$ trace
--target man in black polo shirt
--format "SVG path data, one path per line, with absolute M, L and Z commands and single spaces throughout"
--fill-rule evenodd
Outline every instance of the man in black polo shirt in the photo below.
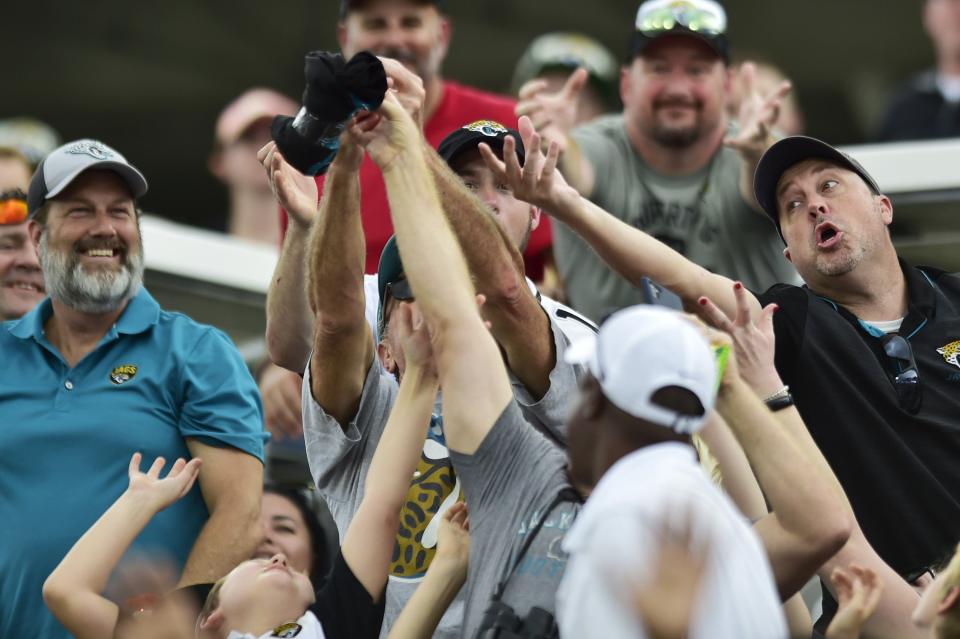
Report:
M 887 229 L 892 220 L 892 204 L 869 175 L 855 160 L 817 139 L 795 136 L 774 144 L 762 158 L 755 177 L 756 198 L 774 222 L 787 246 L 784 252 L 806 282 L 805 286 L 776 285 L 752 301 L 755 314 L 762 304 L 776 303 L 777 368 L 796 396 L 797 406 L 816 442 L 840 479 L 867 539 L 888 564 L 912 582 L 950 554 L 960 536 L 960 276 L 935 269 L 911 267 L 898 258 Z M 511 179 L 514 195 L 548 211 L 586 239 L 604 260 L 633 283 L 645 275 L 674 290 L 693 308 L 707 296 L 731 316 L 736 311 L 730 281 L 699 267 L 652 238 L 629 226 L 579 196 L 553 168 L 555 146 L 546 159 L 547 169 L 533 180 L 514 165 L 509 170 L 486 152 L 485 159 Z M 787 389 L 758 389 L 773 403 L 783 404 Z M 529 157 L 539 141 L 524 139 L 528 154 L 526 166 L 540 167 L 543 160 Z M 529 125 L 521 121 L 521 131 L 529 131 Z

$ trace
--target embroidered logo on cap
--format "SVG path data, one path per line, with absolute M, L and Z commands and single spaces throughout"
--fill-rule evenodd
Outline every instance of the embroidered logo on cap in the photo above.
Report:
M 299 624 L 291 622 L 279 626 L 274 629 L 270 636 L 273 637 L 277 637 L 286 639 L 296 637 L 302 631 L 302 626 Z
M 496 137 L 500 134 L 505 134 L 508 132 L 506 128 L 496 121 L 484 120 L 478 120 L 463 127 L 463 128 L 470 131 L 477 132 L 485 136 L 492 137 Z
M 95 141 L 81 141 L 67 147 L 64 152 L 77 155 L 85 154 L 90 156 L 97 160 L 101 160 L 108 159 L 114 156 L 114 153 L 104 145 Z
M 960 368 L 960 360 L 957 359 L 960 357 L 960 339 L 946 344 L 945 346 L 936 349 L 938 353 L 942 355 L 947 363 L 954 365 Z
M 110 373 L 109 378 L 112 383 L 116 385 L 124 384 L 134 378 L 138 370 L 137 365 L 128 364 L 116 367 Z

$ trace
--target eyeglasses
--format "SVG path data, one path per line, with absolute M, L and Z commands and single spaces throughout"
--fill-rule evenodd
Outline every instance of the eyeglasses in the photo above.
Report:
M 19 224 L 25 221 L 28 216 L 28 209 L 25 196 L 21 190 L 13 190 L 0 194 L 0 225 L 10 225 Z
M 638 10 L 635 26 L 637 31 L 646 36 L 655 36 L 681 27 L 693 32 L 709 36 L 717 36 L 725 33 L 727 24 L 726 13 L 720 5 L 710 0 L 652 0 L 642 4 Z
M 920 394 L 920 380 L 915 358 L 909 341 L 900 335 L 894 334 L 888 334 L 880 339 L 885 354 L 894 364 L 894 375 L 893 380 L 901 405 L 908 410 L 914 412 L 919 408 Z

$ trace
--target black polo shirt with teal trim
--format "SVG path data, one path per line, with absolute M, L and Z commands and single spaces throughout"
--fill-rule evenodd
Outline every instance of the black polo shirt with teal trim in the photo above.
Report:
M 802 286 L 776 285 L 758 298 L 764 305 L 775 302 L 781 307 L 774 317 L 777 340 L 776 364 L 781 377 L 790 387 L 806 425 L 846 491 L 864 533 L 879 555 L 903 576 L 915 575 L 951 553 L 960 539 L 960 276 L 925 267 L 915 268 L 901 262 L 907 280 L 909 307 L 899 332 L 911 344 L 920 380 L 921 403 L 915 414 L 902 405 L 894 381 L 896 363 L 885 354 L 881 343 L 848 310 Z

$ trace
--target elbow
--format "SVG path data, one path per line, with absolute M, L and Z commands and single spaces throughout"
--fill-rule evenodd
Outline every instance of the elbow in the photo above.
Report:
M 825 563 L 844 548 L 851 536 L 854 526 L 851 515 L 842 508 L 838 507 L 831 510 L 827 516 L 818 516 L 817 521 L 816 536 L 810 540 L 810 548 L 814 548 L 820 564 Z
M 55 612 L 63 607 L 68 596 L 68 588 L 61 584 L 54 573 L 45 580 L 42 589 L 42 596 L 45 603 L 51 610 Z
M 477 292 L 485 296 L 485 307 L 505 310 L 509 313 L 513 309 L 519 308 L 524 297 L 529 294 L 526 280 L 516 270 L 506 267 L 491 285 Z

